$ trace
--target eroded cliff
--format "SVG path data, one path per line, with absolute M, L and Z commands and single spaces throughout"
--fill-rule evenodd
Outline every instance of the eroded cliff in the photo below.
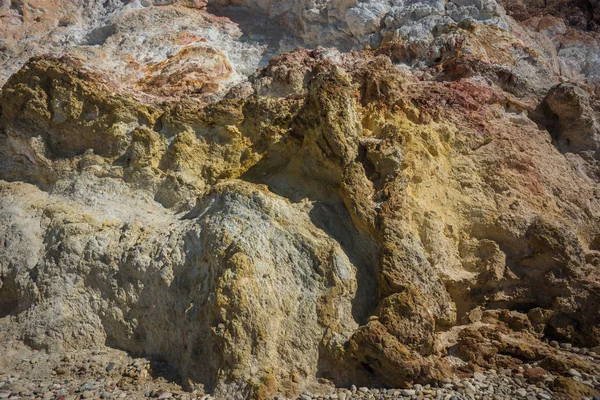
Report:
M 555 340 L 586 348 L 600 346 L 600 265 L 599 106 L 596 95 L 598 42 L 593 21 L 582 27 L 552 8 L 553 17 L 524 16 L 523 9 L 504 3 L 516 21 L 496 2 L 264 2 L 130 2 L 71 4 L 75 11 L 38 0 L 3 3 L 4 83 L 0 98 L 0 314 L 26 345 L 52 354 L 108 346 L 139 356 L 159 356 L 173 367 L 184 386 L 231 398 L 291 396 L 329 384 L 393 387 L 432 383 L 486 369 L 515 369 L 532 362 L 556 378 L 574 368 L 593 377 L 599 373 L 594 357 L 569 353 L 549 345 Z M 334 46 L 281 53 L 295 46 Z M 595 380 L 590 387 L 568 388 L 593 396 Z M 38 39 L 49 31 L 55 42 Z

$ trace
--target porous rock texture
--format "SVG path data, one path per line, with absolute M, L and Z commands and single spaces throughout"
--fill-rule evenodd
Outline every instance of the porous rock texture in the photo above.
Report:
M 28 346 L 53 353 L 109 346 L 140 356 L 159 356 L 175 368 L 184 385 L 229 398 L 292 396 L 323 384 L 397 387 L 430 382 L 483 369 L 515 368 L 524 362 L 540 362 L 553 373 L 564 374 L 571 368 L 598 374 L 596 363 L 564 354 L 547 343 L 553 339 L 588 348 L 600 345 L 600 120 L 597 15 L 581 5 L 584 24 L 562 5 L 477 1 L 93 1 L 10 0 L 0 2 L 0 194 L 0 314 Z

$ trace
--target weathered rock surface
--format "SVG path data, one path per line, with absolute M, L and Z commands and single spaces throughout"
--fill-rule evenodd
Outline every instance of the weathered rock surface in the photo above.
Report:
M 1 2 L 2 87 L 0 109 L 0 316 L 27 346 L 51 355 L 109 346 L 139 356 L 157 356 L 171 365 L 185 388 L 197 388 L 227 398 L 294 396 L 328 386 L 423 387 L 489 370 L 515 370 L 515 381 L 546 382 L 556 396 L 595 396 L 600 385 L 597 359 L 588 348 L 600 345 L 600 139 L 595 60 L 599 54 L 593 15 L 586 14 L 586 28 L 568 19 L 560 7 L 548 9 L 557 27 L 537 18 L 541 7 L 517 8 L 492 2 L 408 2 L 216 1 L 50 2 L 32 1 Z M 581 41 L 564 53 L 568 32 L 577 32 Z M 584 350 L 570 353 L 548 343 L 554 340 Z M 471 381 L 449 389 L 473 391 Z M 277 54 L 299 45 L 317 48 Z M 506 395 L 520 395 L 512 385 Z

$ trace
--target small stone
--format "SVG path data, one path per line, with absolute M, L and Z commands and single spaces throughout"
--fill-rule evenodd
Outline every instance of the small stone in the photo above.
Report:
M 467 381 L 463 382 L 463 383 L 467 392 L 473 394 L 477 392 L 477 388 L 474 385 Z
M 401 391 L 402 395 L 407 396 L 412 396 L 416 395 L 416 391 L 414 390 L 408 389 L 404 389 L 402 390 Z
M 154 395 L 156 398 L 161 399 L 168 399 L 172 397 L 172 393 L 169 392 L 161 389 L 162 390 L 158 390 Z
M 522 388 L 520 390 L 519 388 L 516 392 L 517 395 L 522 398 L 526 398 L 527 396 L 527 390 L 526 390 Z
M 123 398 L 127 397 L 127 394 L 124 392 L 123 392 L 119 394 L 118 398 Z
M 581 374 L 576 370 L 572 368 L 568 370 L 568 372 L 571 376 L 576 377 L 581 377 Z
M 369 391 L 368 388 L 364 387 L 360 387 L 358 390 L 359 392 L 366 393 Z
M 87 390 L 82 393 L 82 397 L 85 399 L 93 398 L 94 395 L 92 391 Z
M 555 348 L 559 348 L 559 343 L 557 341 L 553 340 L 554 341 L 550 341 L 550 345 Z
M 78 388 L 79 392 L 89 391 L 93 389 L 94 387 L 94 382 L 90 381 L 91 382 L 87 382 L 83 385 Z
M 532 367 L 532 368 L 525 370 L 523 374 L 526 379 L 530 382 L 538 382 L 543 380 L 546 374 L 546 372 L 543 368 L 539 367 Z
M 567 350 L 570 350 L 572 347 L 573 346 L 569 343 L 561 343 L 560 346 L 560 348 Z
M 307 394 L 302 394 L 300 397 L 301 400 L 310 400 L 312 399 L 311 396 L 305 395 Z

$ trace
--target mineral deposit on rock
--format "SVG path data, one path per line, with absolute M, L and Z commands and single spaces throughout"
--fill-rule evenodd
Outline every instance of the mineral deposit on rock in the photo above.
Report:
M 259 398 L 592 399 L 600 395 L 600 7 L 593 1 L 520 2 L 487 0 L 131 0 L 0 0 L 0 352 L 0 398 Z

